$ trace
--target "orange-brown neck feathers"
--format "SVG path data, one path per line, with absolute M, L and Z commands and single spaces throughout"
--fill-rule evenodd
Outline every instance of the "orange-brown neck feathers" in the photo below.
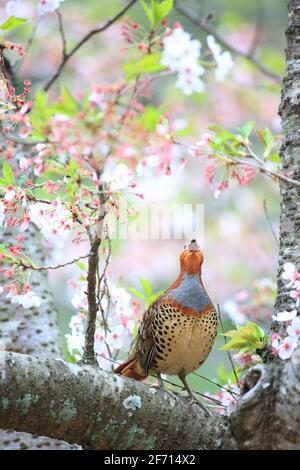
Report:
M 180 269 L 181 273 L 185 272 L 189 275 L 193 275 L 199 273 L 201 273 L 201 268 L 203 261 L 203 255 L 201 251 L 199 250 L 192 251 L 188 250 L 185 250 L 181 253 L 180 258 Z

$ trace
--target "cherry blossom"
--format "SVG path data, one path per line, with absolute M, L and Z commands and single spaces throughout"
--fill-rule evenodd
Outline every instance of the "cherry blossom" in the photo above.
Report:
M 29 211 L 30 220 L 35 223 L 40 230 L 45 239 L 52 243 L 63 245 L 66 240 L 73 225 L 71 213 L 61 204 L 60 199 L 51 204 L 41 203 L 36 203 L 30 206 Z
M 6 193 L 5 191 L 4 199 L 7 201 L 11 201 L 16 197 L 16 193 L 13 186 L 11 185 L 10 184 L 7 188 Z
M 23 294 L 15 295 L 14 296 L 11 292 L 6 296 L 12 301 L 10 302 L 14 303 L 21 305 L 23 308 L 27 309 L 33 307 L 40 307 L 43 301 L 38 295 L 33 292 L 33 291 L 30 290 Z
M 290 293 L 290 297 L 296 300 L 296 307 L 299 307 L 300 303 L 300 290 L 298 289 L 296 290 L 292 290 Z
M 285 360 L 290 358 L 292 355 L 297 346 L 297 341 L 294 337 L 288 336 L 282 340 L 279 344 L 278 355 L 281 359 Z
M 65 0 L 40 0 L 38 7 L 38 11 L 39 15 L 43 15 L 47 13 L 48 12 L 53 12 L 59 8 L 60 7 L 60 3 L 64 1 Z
M 110 190 L 114 192 L 115 191 L 127 189 L 131 183 L 133 178 L 133 173 L 124 163 L 120 163 L 114 167 L 108 167 L 104 172 L 101 179 L 105 182 L 110 182 Z
M 300 317 L 298 316 L 294 318 L 293 318 L 291 323 L 287 328 L 287 332 L 289 336 L 293 337 L 300 338 Z
M 234 64 L 230 52 L 226 51 L 222 53 L 221 50 L 221 46 L 216 42 L 215 38 L 210 34 L 207 38 L 207 42 L 208 46 L 211 51 L 217 66 L 215 70 L 215 79 L 218 81 L 223 81 L 227 76 L 230 71 L 233 67 Z
M 233 357 L 237 363 L 240 367 L 242 369 L 246 368 L 261 361 L 261 360 L 260 356 L 256 354 L 246 353 L 240 353 L 240 352 L 236 354 Z
M 287 281 L 289 281 L 287 285 L 287 287 L 289 287 L 293 286 L 293 285 L 296 280 L 300 280 L 300 274 L 293 263 L 285 263 L 283 267 L 284 267 L 284 270 L 281 276 L 281 277 Z
M 28 159 L 25 157 L 21 157 L 19 163 L 20 168 L 22 171 L 26 171 L 28 169 L 29 165 Z
M 189 95 L 195 92 L 202 93 L 205 89 L 205 84 L 200 78 L 204 73 L 204 68 L 199 64 L 199 60 L 201 48 L 201 43 L 195 39 L 191 39 L 190 34 L 186 32 L 181 28 L 174 28 L 172 32 L 163 39 L 163 45 L 164 47 L 161 59 L 161 64 L 168 67 L 173 71 L 178 72 L 176 87 L 182 90 L 184 94 Z
M 272 319 L 279 322 L 286 322 L 291 320 L 296 317 L 297 313 L 296 309 L 291 311 L 288 311 L 278 312 L 277 315 L 272 315 Z

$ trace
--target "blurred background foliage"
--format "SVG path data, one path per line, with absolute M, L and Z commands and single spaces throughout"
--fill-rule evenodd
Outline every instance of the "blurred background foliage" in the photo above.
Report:
M 279 200 L 278 185 L 262 176 L 249 186 L 242 187 L 233 185 L 216 200 L 204 176 L 204 157 L 190 159 L 184 171 L 157 179 L 149 177 L 141 182 L 146 204 L 157 203 L 204 204 L 204 256 L 203 277 L 205 285 L 212 299 L 221 306 L 242 292 L 251 299 L 256 281 L 263 278 L 275 280 L 277 263 L 277 245 L 270 228 L 270 221 L 277 233 L 279 213 Z M 217 83 L 211 74 L 206 93 L 186 97 L 175 88 L 173 77 L 164 78 L 154 83 L 149 101 L 156 107 L 160 106 L 178 120 L 178 126 L 187 127 L 190 132 L 185 138 L 187 142 L 196 142 L 211 124 L 219 124 L 231 130 L 249 120 L 255 120 L 259 129 L 270 128 L 273 133 L 279 134 L 281 130 L 278 109 L 280 98 L 280 86 L 260 72 L 246 59 L 234 55 L 235 67 L 230 77 L 225 82 Z M 255 48 L 255 56 L 269 69 L 282 76 L 284 69 L 284 32 L 287 21 L 287 0 L 254 0 L 250 2 L 210 0 L 183 1 L 183 3 L 203 18 L 213 14 L 209 21 L 233 46 L 243 51 Z M 118 286 L 141 290 L 140 277 L 149 280 L 154 292 L 166 289 L 178 274 L 178 259 L 185 240 L 113 240 L 110 274 Z M 94 36 L 70 61 L 50 93 L 51 97 L 57 95 L 59 83 L 67 86 L 75 96 L 87 93 L 96 85 L 118 82 L 122 74 L 122 67 L 130 57 L 131 52 L 120 53 L 123 43 L 119 22 L 102 34 Z M 28 51 L 24 62 L 15 64 L 21 80 L 28 79 L 32 81 L 33 95 L 55 71 L 61 56 L 61 40 L 58 32 L 57 17 L 53 12 L 37 20 L 35 14 L 36 1 L 24 0 L 21 5 L 25 15 L 33 20 L 18 30 L 13 39 L 25 45 L 29 43 Z M 125 2 L 113 0 L 64 0 L 61 8 L 68 46 L 74 45 L 86 32 L 117 12 Z M 67 333 L 70 316 L 75 313 L 70 302 L 71 291 L 68 280 L 79 275 L 75 267 L 49 273 L 59 311 L 62 334 Z M 222 382 L 223 369 L 230 370 L 230 365 L 225 352 L 218 350 L 224 339 L 219 337 L 212 353 L 199 372 L 204 376 L 215 378 Z M 168 16 L 170 24 L 179 20 L 185 29 L 202 42 L 206 42 L 206 34 L 175 10 Z M 143 24 L 147 21 L 141 5 L 137 3 L 129 12 L 130 19 Z M 202 391 L 215 389 L 213 385 L 193 375 L 189 380 L 192 386 Z M 232 325 L 224 314 L 224 326 L 227 330 Z M 78 254 L 70 246 L 68 258 Z M 263 207 L 267 207 L 269 222 Z M 30 39 L 34 31 L 34 41 Z

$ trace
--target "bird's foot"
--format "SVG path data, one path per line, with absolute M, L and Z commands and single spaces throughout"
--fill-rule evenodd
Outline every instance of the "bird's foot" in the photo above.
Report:
M 161 390 L 167 393 L 177 402 L 178 402 L 178 398 L 179 396 L 177 393 L 170 390 L 166 388 L 162 382 L 158 382 L 157 384 L 152 384 L 150 385 L 150 389 L 153 389 L 154 394 L 156 390 Z
M 199 405 L 210 417 L 212 415 L 212 411 L 201 401 L 194 396 L 195 395 L 191 393 L 189 395 L 191 399 L 189 406 L 193 406 L 191 405 L 195 404 Z

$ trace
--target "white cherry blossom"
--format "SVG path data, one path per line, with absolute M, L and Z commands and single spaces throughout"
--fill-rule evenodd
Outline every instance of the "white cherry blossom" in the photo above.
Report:
M 60 3 L 64 1 L 65 0 L 40 0 L 38 7 L 38 11 L 39 15 L 43 15 L 47 13 L 48 12 L 53 12 L 58 9 L 59 9 L 60 5 Z
M 32 291 L 31 290 L 23 294 L 17 295 L 13 295 L 10 293 L 6 296 L 12 301 L 10 302 L 15 303 L 22 306 L 23 308 L 27 309 L 33 307 L 39 307 L 42 303 L 42 299 L 36 294 Z
M 277 315 L 272 315 L 273 320 L 280 322 L 284 322 L 289 321 L 296 317 L 297 313 L 296 309 L 291 311 L 288 311 L 278 312 Z

